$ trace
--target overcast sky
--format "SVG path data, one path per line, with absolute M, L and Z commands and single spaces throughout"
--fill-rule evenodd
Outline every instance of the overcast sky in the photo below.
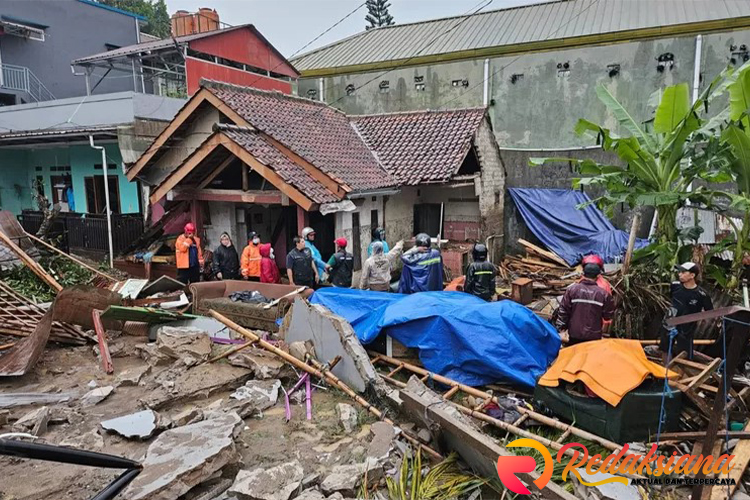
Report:
M 197 11 L 199 7 L 211 7 L 217 11 L 222 22 L 232 25 L 251 23 L 288 58 L 355 8 L 365 0 L 166 0 L 170 15 L 177 10 Z M 469 13 L 475 10 L 488 0 L 391 0 L 390 12 L 397 24 Z M 366 9 L 364 6 L 304 51 L 335 41 L 364 30 Z M 538 3 L 543 0 L 495 0 L 481 11 L 534 3 Z

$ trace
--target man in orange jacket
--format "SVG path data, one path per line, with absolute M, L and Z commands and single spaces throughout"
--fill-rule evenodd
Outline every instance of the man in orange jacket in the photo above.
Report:
M 261 261 L 262 257 L 260 253 L 260 239 L 255 231 L 251 231 L 248 235 L 248 244 L 244 249 L 241 258 L 241 271 L 244 278 L 253 281 L 260 281 L 261 271 Z
M 204 263 L 200 240 L 195 234 L 196 230 L 195 226 L 192 222 L 188 222 L 184 228 L 184 233 L 177 238 L 175 246 L 176 257 L 177 273 L 178 280 L 187 285 L 200 281 L 201 269 Z

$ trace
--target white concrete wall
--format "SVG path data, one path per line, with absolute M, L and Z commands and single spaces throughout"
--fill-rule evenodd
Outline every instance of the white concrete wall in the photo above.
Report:
M 383 224 L 383 213 L 384 201 L 382 196 L 351 200 L 358 206 L 356 212 L 342 212 L 336 213 L 336 237 L 343 237 L 347 239 L 349 243 L 348 250 L 356 255 L 360 255 L 362 264 L 367 257 L 367 248 L 371 240 L 371 234 L 372 228 Z M 360 239 L 361 247 L 358 254 L 353 247 L 352 214 L 359 213 L 360 229 Z M 378 221 L 371 221 L 371 210 L 378 210 Z M 390 244 L 392 239 L 387 233 L 387 240 Z M 397 241 L 393 239 L 393 244 Z
M 244 233 L 241 237 L 237 227 L 236 207 L 239 207 L 236 203 L 219 202 L 207 202 L 210 216 L 210 224 L 204 224 L 205 236 L 206 239 L 205 246 L 213 251 L 217 248 L 220 243 L 220 235 L 224 232 L 228 232 L 238 252 L 241 252 L 246 242 L 244 238 Z

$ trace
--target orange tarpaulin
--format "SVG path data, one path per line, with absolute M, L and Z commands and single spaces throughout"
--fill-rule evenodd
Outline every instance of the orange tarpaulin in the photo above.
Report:
M 599 397 L 613 406 L 617 406 L 626 394 L 639 386 L 649 375 L 663 379 L 665 375 L 665 368 L 648 360 L 641 345 L 637 340 L 616 339 L 602 339 L 602 340 L 586 342 L 562 349 L 556 360 L 544 375 L 537 381 L 540 386 L 557 387 L 560 380 L 572 383 L 580 380 Z M 669 371 L 669 378 L 679 377 L 676 372 Z

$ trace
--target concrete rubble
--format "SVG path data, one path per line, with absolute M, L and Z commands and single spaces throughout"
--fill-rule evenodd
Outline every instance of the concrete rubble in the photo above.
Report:
M 13 424 L 13 428 L 14 432 L 24 432 L 32 434 L 35 436 L 40 436 L 47 431 L 47 427 L 50 417 L 50 407 L 44 406 L 26 414 Z
M 260 413 L 276 404 L 281 386 L 281 380 L 273 379 L 275 380 L 251 380 L 231 394 L 230 398 L 234 400 L 230 407 L 236 410 L 243 419 Z
M 80 402 L 82 406 L 93 406 L 103 401 L 111 395 L 114 390 L 114 386 L 106 386 L 104 387 L 99 387 L 90 391 L 80 398 Z
M 396 436 L 396 430 L 392 425 L 385 422 L 376 422 L 372 424 L 370 431 L 372 435 L 372 439 L 366 451 L 367 456 L 377 459 L 385 458 L 389 455 L 393 447 L 393 442 Z
M 145 439 L 149 439 L 161 427 L 160 422 L 160 416 L 152 410 L 145 410 L 139 412 L 108 420 L 101 422 L 101 425 L 104 430 L 118 434 L 126 438 Z
M 235 366 L 243 367 L 252 370 L 255 379 L 262 380 L 275 379 L 287 376 L 291 376 L 293 373 L 288 364 L 274 356 L 252 348 L 248 348 L 238 352 L 228 357 L 229 363 Z
M 297 460 L 266 469 L 260 468 L 249 470 L 240 470 L 236 477 L 234 484 L 229 489 L 229 493 L 234 495 L 240 500 L 289 500 L 292 494 L 299 489 L 304 472 L 302 465 Z
M 179 497 L 209 478 L 226 466 L 238 463 L 240 458 L 233 438 L 245 424 L 237 413 L 214 414 L 203 421 L 163 432 L 149 447 L 143 465 L 143 471 L 126 490 L 124 497 L 130 500 L 169 500 Z
M 343 465 L 334 467 L 330 473 L 324 478 L 320 485 L 321 491 L 327 495 L 339 493 L 346 497 L 354 497 L 366 473 L 368 478 L 368 485 L 376 484 L 383 476 L 383 465 L 377 460 L 369 458 L 364 463 L 351 465 Z
M 116 387 L 121 387 L 138 386 L 143 378 L 151 372 L 151 365 L 146 365 L 127 370 L 118 375 L 115 381 Z
M 358 413 L 354 407 L 346 403 L 340 403 L 336 405 L 336 412 L 343 428 L 346 433 L 351 433 L 356 431 L 358 423 Z
M 207 360 L 211 352 L 212 345 L 208 333 L 203 330 L 190 327 L 181 327 L 163 326 L 158 329 L 156 345 L 159 352 L 171 358 L 180 360 L 186 366 L 192 366 Z

